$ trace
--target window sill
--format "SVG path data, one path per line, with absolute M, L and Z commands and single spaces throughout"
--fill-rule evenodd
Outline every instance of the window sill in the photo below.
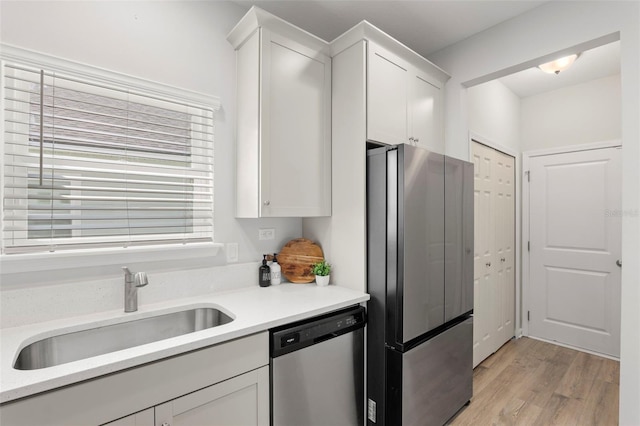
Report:
M 98 267 L 113 264 L 118 264 L 124 266 L 130 263 L 172 261 L 184 259 L 205 258 L 211 258 L 217 255 L 223 244 L 217 243 L 196 243 L 178 246 L 144 246 L 124 248 L 108 248 L 61 252 L 5 255 L 0 256 L 0 270 L 2 275 L 29 272 L 50 271 L 83 267 Z

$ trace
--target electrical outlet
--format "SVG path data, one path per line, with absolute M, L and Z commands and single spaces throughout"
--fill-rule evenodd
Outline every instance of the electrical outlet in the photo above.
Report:
M 259 229 L 259 233 L 258 234 L 259 240 L 273 240 L 275 237 L 275 229 L 273 228 L 266 228 L 264 229 Z
M 227 263 L 233 263 L 238 262 L 238 243 L 227 243 L 225 249 L 226 253 L 226 257 Z

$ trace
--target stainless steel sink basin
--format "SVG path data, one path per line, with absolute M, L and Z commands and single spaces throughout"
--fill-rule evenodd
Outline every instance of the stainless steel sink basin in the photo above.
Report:
M 45 368 L 150 343 L 226 324 L 234 320 L 230 317 L 216 308 L 196 308 L 135 320 L 49 337 L 30 344 L 21 350 L 14 365 L 15 370 L 31 370 Z

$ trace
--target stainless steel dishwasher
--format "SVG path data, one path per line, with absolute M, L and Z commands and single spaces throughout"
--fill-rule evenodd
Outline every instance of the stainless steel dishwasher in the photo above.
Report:
M 364 326 L 366 321 L 364 307 L 356 306 L 270 330 L 271 370 L 271 426 L 360 426 L 364 424 Z

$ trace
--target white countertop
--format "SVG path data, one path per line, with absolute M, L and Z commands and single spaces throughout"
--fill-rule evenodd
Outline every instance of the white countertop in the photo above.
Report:
M 141 306 L 137 312 L 110 311 L 85 316 L 39 323 L 0 330 L 0 404 L 9 401 L 157 360 L 269 329 L 274 327 L 370 300 L 368 294 L 335 285 L 320 287 L 314 284 L 282 284 L 265 288 L 248 287 L 232 291 Z M 160 341 L 47 368 L 25 371 L 13 369 L 13 364 L 19 351 L 24 347 L 38 340 L 60 334 L 83 330 L 98 325 L 102 326 L 181 310 L 186 307 L 214 307 L 230 315 L 234 320 L 228 324 Z

